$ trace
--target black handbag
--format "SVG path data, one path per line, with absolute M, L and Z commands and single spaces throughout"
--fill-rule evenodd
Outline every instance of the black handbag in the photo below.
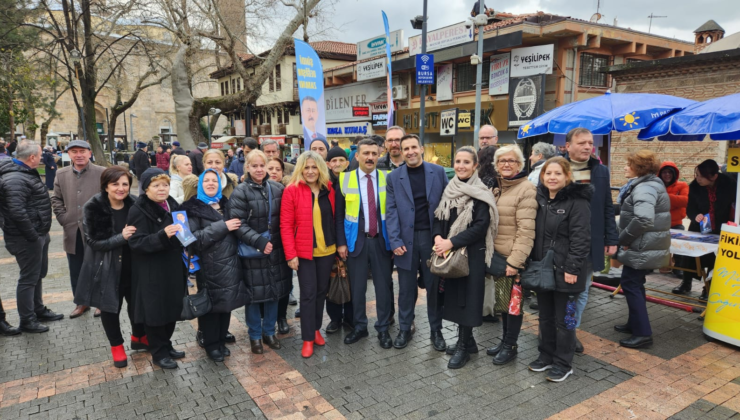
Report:
M 525 269 L 520 275 L 520 281 L 523 288 L 536 292 L 551 292 L 556 290 L 554 258 L 554 251 L 551 247 L 540 261 L 528 261 Z
M 507 266 L 506 257 L 505 257 L 497 252 L 494 252 L 489 265 L 486 265 L 486 273 L 495 277 L 501 277 L 505 276 Z
M 191 295 L 187 295 L 183 297 L 183 305 L 180 318 L 183 320 L 191 320 L 207 314 L 212 310 L 212 304 L 207 288 L 205 286 L 195 294 Z
M 329 290 L 327 294 L 327 300 L 333 303 L 341 305 L 350 301 L 351 297 L 350 286 L 345 263 L 337 258 L 332 271 L 330 282 Z
M 247 259 L 263 259 L 269 257 L 269 255 L 239 240 L 238 247 L 238 253 L 239 257 Z M 271 188 L 268 181 L 267 185 L 268 195 L 268 230 L 260 234 L 260 236 L 267 238 L 269 242 L 271 238 L 270 232 L 271 228 L 272 199 Z

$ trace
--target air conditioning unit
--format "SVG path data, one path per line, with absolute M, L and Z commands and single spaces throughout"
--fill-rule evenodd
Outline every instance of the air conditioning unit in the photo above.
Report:
M 403 100 L 407 98 L 408 96 L 408 91 L 407 86 L 402 85 L 400 86 L 394 86 L 392 90 L 392 99 L 395 100 Z

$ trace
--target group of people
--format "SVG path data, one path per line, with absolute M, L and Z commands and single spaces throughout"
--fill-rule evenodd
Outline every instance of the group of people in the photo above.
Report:
M 553 257 L 556 289 L 536 293 L 539 310 L 539 357 L 528 366 L 534 372 L 548 371 L 548 380 L 559 382 L 571 375 L 574 353 L 584 349 L 575 334 L 587 302 L 592 273 L 604 269 L 606 254 L 624 263 L 622 283 L 629 307 L 628 322 L 614 328 L 631 335 L 619 344 L 635 348 L 652 345 L 644 288 L 646 273 L 668 265 L 673 198 L 667 191 L 679 177 L 665 177 L 655 154 L 646 150 L 630 153 L 625 173 L 631 184 L 621 196 L 622 211 L 617 229 L 610 189 L 610 171 L 593 156 L 593 135 L 585 128 L 574 129 L 567 135 L 564 158 L 552 144 L 536 143 L 529 158 L 533 170 L 528 174 L 523 153 L 517 145 L 498 147 L 495 127 L 485 126 L 479 130 L 480 150 L 460 147 L 453 158 L 455 176 L 449 182 L 443 167 L 423 161 L 424 148 L 419 138 L 395 125 L 382 137 L 369 135 L 357 141 L 351 155 L 317 137 L 292 166 L 281 160 L 277 143 L 246 140 L 239 154 L 230 156 L 202 144 L 187 156 L 173 151 L 167 167 L 134 164 L 140 192 L 137 198 L 131 194 L 132 174 L 119 165 L 105 169 L 90 163 L 90 145 L 80 140 L 68 144 L 72 166 L 58 170 L 51 199 L 36 169 L 42 159 L 39 144 L 27 140 L 19 144 L 16 158 L 0 160 L 0 209 L 6 246 L 21 268 L 17 294 L 20 329 L 7 324 L 0 305 L 0 334 L 48 332 L 45 322 L 64 318 L 44 306 L 41 291 L 46 272 L 52 209 L 62 227 L 75 306 L 71 319 L 95 307 L 109 341 L 115 366 L 126 366 L 127 360 L 119 318 L 124 299 L 132 328 L 130 349 L 149 349 L 154 365 L 173 369 L 184 354 L 173 347 L 171 339 L 182 312 L 188 276 L 194 273 L 198 291 L 207 291 L 213 309 L 198 318 L 197 341 L 214 362 L 229 356 L 231 311 L 244 306 L 252 353 L 282 347 L 277 335 L 290 332 L 286 311 L 291 299 L 293 272 L 297 272 L 300 295 L 302 357 L 309 358 L 326 341 L 321 331 L 325 308 L 330 317 L 326 334 L 349 328 L 343 342 L 349 346 L 369 336 L 366 306 L 367 280 L 374 282 L 377 317 L 374 325 L 380 347 L 404 349 L 415 334 L 415 306 L 420 288 L 425 290 L 432 348 L 450 355 L 449 369 L 462 368 L 478 350 L 472 329 L 501 316 L 501 342 L 486 350 L 496 365 L 511 363 L 517 356 L 517 343 L 523 321 L 520 276 L 530 262 Z M 709 162 L 699 165 L 687 202 L 693 227 L 707 212 L 718 228 L 727 216 L 719 189 L 730 185 Z M 431 273 L 427 260 L 465 248 L 469 274 L 463 278 L 442 278 Z M 326 301 L 331 280 L 339 265 L 346 268 L 352 299 L 342 304 Z M 183 210 L 195 241 L 185 246 L 179 238 L 185 230 L 172 214 Z M 394 264 L 398 272 L 398 335 L 389 334 L 396 314 L 392 276 Z M 457 324 L 457 340 L 448 346 L 442 331 L 443 319 Z

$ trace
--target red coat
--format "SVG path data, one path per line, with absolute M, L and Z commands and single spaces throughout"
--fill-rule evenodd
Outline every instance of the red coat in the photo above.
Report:
M 675 163 L 666 160 L 661 166 L 659 173 L 666 167 L 672 168 L 674 171 L 674 181 L 670 184 L 665 186 L 670 199 L 671 226 L 681 225 L 686 217 L 686 210 L 689 198 L 689 188 L 686 182 L 679 181 L 679 171 Z
M 163 153 L 156 153 L 156 166 L 161 169 L 165 171 L 169 171 L 170 161 L 170 154 L 165 152 Z
M 309 260 L 313 259 L 314 240 L 313 223 L 313 197 L 310 187 L 303 182 L 298 185 L 290 185 L 286 187 L 283 193 L 281 206 L 280 223 L 281 237 L 287 262 L 296 257 Z M 330 181 L 328 186 L 332 212 L 335 213 L 335 194 Z

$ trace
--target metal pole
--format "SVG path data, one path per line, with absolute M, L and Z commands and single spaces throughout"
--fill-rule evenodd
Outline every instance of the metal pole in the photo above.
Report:
M 210 123 L 210 110 L 208 116 L 207 121 L 209 122 L 207 123 L 208 131 L 208 144 L 210 147 L 211 142 L 211 138 Z
M 479 62 L 476 71 L 476 93 L 475 110 L 474 135 L 474 147 L 477 151 L 479 147 L 479 140 L 478 135 L 480 127 L 482 83 L 483 58 L 484 26 L 478 26 L 478 50 L 477 54 L 479 58 Z M 484 1 L 482 0 L 479 3 L 479 14 L 484 14 Z
M 123 112 L 124 128 L 124 138 L 127 146 L 126 148 L 127 152 L 129 149 L 128 145 L 129 147 L 131 144 L 129 137 L 128 139 L 127 129 L 127 125 L 125 111 Z
M 425 114 L 425 108 L 427 85 L 422 85 L 420 95 L 421 95 L 420 102 L 419 135 L 422 146 L 426 143 L 424 135 L 425 133 L 425 125 L 426 121 Z M 422 55 L 426 54 L 427 48 L 427 0 L 423 0 L 423 12 L 422 35 Z
M 136 149 L 134 134 L 134 128 L 133 124 L 134 114 L 131 114 L 129 119 L 130 123 L 130 130 L 132 134 L 130 143 L 134 145 L 134 150 Z

